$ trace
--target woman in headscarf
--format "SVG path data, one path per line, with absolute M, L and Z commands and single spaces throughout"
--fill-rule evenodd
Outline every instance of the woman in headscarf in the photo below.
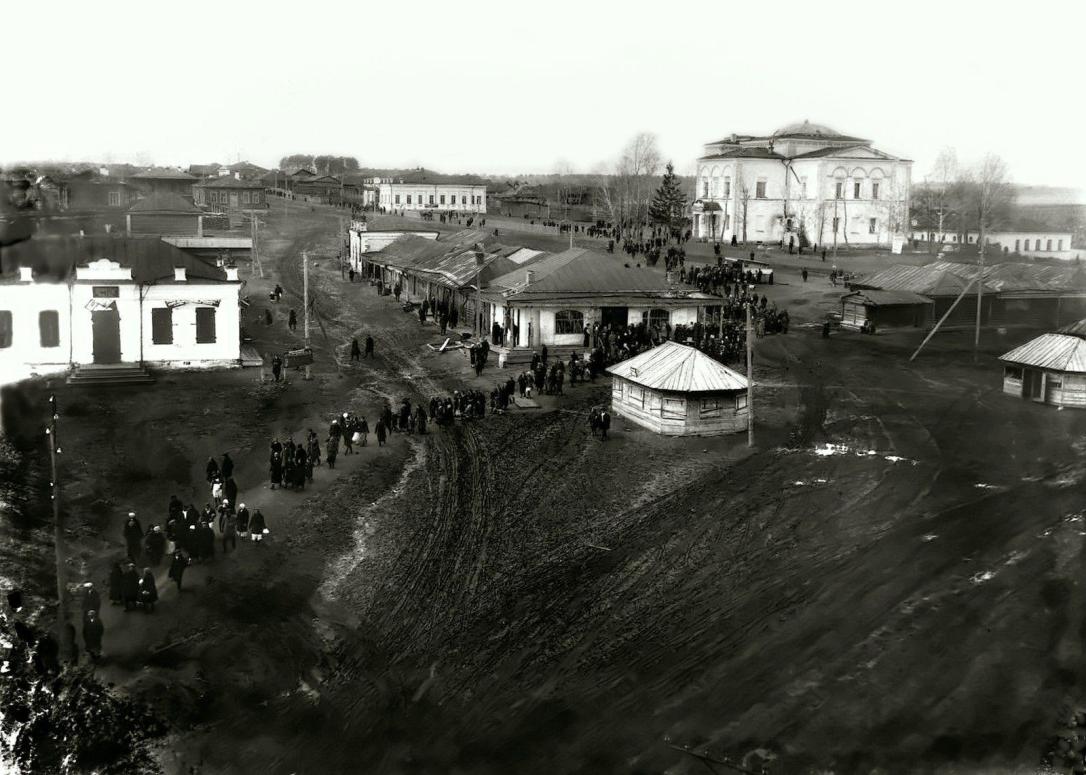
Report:
M 142 550 L 141 547 L 144 535 L 142 527 L 134 512 L 129 512 L 128 516 L 123 529 L 123 536 L 126 543 L 128 558 L 134 562 L 139 559 Z
M 178 592 L 181 591 L 184 572 L 188 565 L 188 557 L 181 551 L 176 551 L 173 556 L 168 573 L 168 577 L 176 583 Z
M 109 598 L 112 603 L 117 604 L 121 603 L 123 599 L 123 571 L 120 561 L 115 561 L 111 569 L 109 580 Z
M 139 604 L 139 577 L 134 563 L 129 562 L 122 576 L 122 601 L 127 612 Z
M 270 461 L 270 472 L 271 490 L 282 485 L 283 473 L 283 464 L 279 453 L 273 451 Z
M 264 538 L 266 527 L 265 518 L 260 510 L 256 508 L 250 520 L 250 533 L 252 542 L 261 542 Z
M 218 464 L 214 457 L 209 457 L 206 466 L 206 479 L 209 484 L 213 482 L 220 474 L 220 469 Z

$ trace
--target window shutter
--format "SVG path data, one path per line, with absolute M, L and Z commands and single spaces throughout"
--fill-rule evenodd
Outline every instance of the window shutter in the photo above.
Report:
M 44 348 L 59 347 L 60 343 L 59 328 L 59 313 L 55 310 L 44 310 L 39 312 L 39 321 L 40 345 Z
M 172 308 L 166 307 L 161 308 L 154 308 L 151 310 L 152 320 L 152 343 L 157 345 L 160 344 L 173 344 L 173 333 Z
M 8 310 L 0 310 L 0 348 L 8 348 L 12 346 L 13 332 L 13 327 L 12 312 Z
M 196 343 L 212 343 L 216 342 L 215 308 L 209 307 L 198 307 L 196 310 Z

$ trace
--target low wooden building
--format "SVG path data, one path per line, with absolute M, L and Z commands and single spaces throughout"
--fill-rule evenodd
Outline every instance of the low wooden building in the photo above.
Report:
M 193 194 L 192 186 L 198 181 L 196 177 L 178 169 L 168 168 L 151 168 L 132 174 L 127 181 L 136 188 L 142 196 L 169 193 L 192 199 Z
M 670 340 L 656 347 L 606 369 L 612 376 L 612 408 L 614 413 L 657 433 L 676 436 L 695 435 L 718 435 L 745 430 L 748 420 L 748 384 L 746 378 L 697 349 Z
M 901 327 L 926 327 L 933 324 L 933 300 L 909 291 L 859 290 L 842 296 L 842 327 L 861 329 L 868 324 L 874 325 L 875 329 Z
M 203 236 L 203 213 L 189 201 L 175 194 L 156 194 L 137 201 L 126 214 L 126 231 L 128 235 Z
M 1046 333 L 1004 354 L 1000 359 L 1004 364 L 1003 392 L 1035 402 L 1058 406 L 1086 408 L 1086 320 L 1082 320 L 1051 333 Z
M 264 186 L 261 182 L 237 178 L 231 175 L 211 179 L 198 183 L 193 187 L 196 205 L 220 212 L 232 213 L 267 208 Z

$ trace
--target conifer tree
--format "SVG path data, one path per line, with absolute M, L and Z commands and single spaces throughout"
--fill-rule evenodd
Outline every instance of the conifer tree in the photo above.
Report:
M 649 209 L 650 218 L 655 223 L 672 230 L 681 228 L 685 221 L 686 198 L 682 191 L 677 177 L 674 172 L 673 164 L 669 161 L 660 185 L 655 194 Z

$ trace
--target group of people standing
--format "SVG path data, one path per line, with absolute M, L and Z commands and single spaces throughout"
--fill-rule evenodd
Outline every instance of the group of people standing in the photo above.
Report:
M 129 512 L 122 527 L 122 535 L 126 548 L 126 558 L 112 563 L 108 583 L 108 599 L 111 604 L 123 607 L 124 611 L 143 611 L 146 615 L 154 612 L 159 596 L 155 570 L 168 558 L 167 578 L 181 591 L 185 570 L 193 563 L 214 560 L 216 552 L 216 538 L 220 538 L 223 554 L 236 550 L 239 538 L 259 543 L 269 532 L 265 518 L 260 509 L 251 510 L 243 503 L 234 509 L 237 487 L 233 477 L 234 464 L 227 452 L 220 463 L 213 457 L 209 458 L 205 471 L 211 498 L 200 511 L 191 502 L 186 508 L 177 496 L 171 494 L 164 523 L 151 523 L 145 529 L 135 512 Z M 93 660 L 100 658 L 105 630 L 101 615 L 102 598 L 94 582 L 86 582 L 83 587 L 82 605 L 84 645 Z M 143 563 L 142 571 L 138 569 L 137 563 Z

